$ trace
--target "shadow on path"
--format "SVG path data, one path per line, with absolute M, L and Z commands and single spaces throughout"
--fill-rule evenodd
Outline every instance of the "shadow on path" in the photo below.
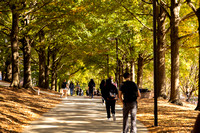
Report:
M 80 97 L 70 97 L 67 99 L 63 98 L 63 102 L 55 107 L 50 112 L 46 113 L 40 118 L 36 121 L 33 121 L 30 126 L 26 127 L 23 133 L 120 133 L 122 130 L 122 110 L 120 106 L 118 104 L 116 107 L 116 121 L 107 121 L 105 107 L 101 102 L 101 99 L 91 99 Z M 147 130 L 144 126 L 144 125 L 137 121 L 138 133 L 143 133 L 147 132 Z

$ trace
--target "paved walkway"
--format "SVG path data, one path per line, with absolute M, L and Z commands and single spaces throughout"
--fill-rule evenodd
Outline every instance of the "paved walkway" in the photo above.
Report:
M 25 127 L 24 132 L 22 133 L 120 133 L 122 130 L 122 110 L 120 106 L 116 104 L 116 120 L 115 122 L 111 121 L 107 121 L 105 105 L 102 105 L 101 99 L 91 99 L 83 97 L 68 97 L 68 99 L 63 98 L 63 101 L 54 108 L 52 109 L 37 120 L 32 122 L 29 126 Z M 147 129 L 143 124 L 138 121 L 137 122 L 138 133 L 148 133 Z M 11 84 L 4 82 L 0 81 L 0 86 L 8 86 Z M 45 92 L 40 92 L 43 93 L 47 93 Z
M 7 87 L 11 85 L 9 84 L 11 83 L 0 80 L 0 86 L 4 86 Z
M 122 110 L 120 106 L 118 104 L 116 107 L 116 121 L 107 121 L 106 116 L 106 114 L 105 105 L 102 105 L 101 100 L 102 99 L 90 99 L 82 97 L 68 97 L 68 99 L 63 98 L 63 99 L 62 103 L 57 105 L 57 106 L 37 120 L 32 122 L 28 127 L 26 127 L 23 133 L 120 133 L 122 128 Z M 138 133 L 146 133 L 148 132 L 146 128 L 143 124 L 138 121 L 137 122 Z

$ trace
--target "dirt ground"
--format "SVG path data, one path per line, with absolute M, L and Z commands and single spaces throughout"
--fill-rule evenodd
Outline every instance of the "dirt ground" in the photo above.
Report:
M 174 105 L 174 104 L 168 102 L 168 100 L 166 100 L 158 99 L 158 126 L 156 127 L 154 127 L 154 100 L 153 98 L 151 99 L 143 99 L 139 100 L 137 118 L 139 120 L 148 128 L 150 132 L 155 133 L 190 133 L 192 130 L 197 116 L 200 111 L 196 111 L 194 110 L 196 106 L 196 105 L 185 102 L 183 102 L 183 106 Z
M 0 87 L 0 132 L 5 133 L 17 133 L 22 132 L 23 128 L 27 125 L 32 121 L 40 117 L 43 113 L 47 112 L 57 104 L 61 102 L 59 96 L 43 94 L 37 95 L 37 93 L 31 90 L 21 89 L 16 89 L 8 87 Z M 170 103 L 166 100 L 158 99 L 158 126 L 154 128 L 154 101 L 151 97 L 151 99 L 140 99 L 138 103 L 138 108 L 137 119 L 141 121 L 149 130 L 150 132 L 161 133 L 175 132 L 178 133 L 191 132 L 192 129 L 199 111 L 194 111 L 195 105 L 185 102 L 183 106 L 178 106 Z M 47 92 L 58 94 L 57 92 L 51 91 L 50 90 Z
M 23 128 L 31 122 L 39 117 L 44 113 L 49 111 L 52 108 L 56 106 L 56 104 L 60 103 L 59 96 L 43 94 L 38 95 L 35 91 L 23 89 L 17 89 L 9 87 L 0 87 L 0 132 L 3 133 L 15 133 L 22 132 Z

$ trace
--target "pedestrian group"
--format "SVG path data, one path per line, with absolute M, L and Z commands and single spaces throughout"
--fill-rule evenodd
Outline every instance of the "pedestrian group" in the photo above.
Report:
M 115 107 L 116 101 L 117 100 L 119 99 L 123 106 L 123 133 L 129 133 L 127 132 L 133 133 L 137 133 L 136 123 L 137 103 L 137 98 L 141 96 L 140 92 L 135 82 L 131 81 L 130 78 L 130 74 L 125 72 L 123 76 L 125 81 L 121 84 L 118 91 L 117 87 L 117 83 L 113 82 L 113 78 L 112 76 L 105 80 L 101 80 L 100 86 L 102 97 L 102 103 L 105 104 L 106 108 L 107 116 L 107 120 L 110 121 L 112 116 L 112 121 L 116 121 L 115 111 Z M 62 93 L 61 97 L 65 96 L 67 99 L 68 92 L 69 90 L 72 97 L 74 90 L 74 88 L 78 88 L 77 89 L 77 95 L 82 95 L 81 93 L 82 91 L 79 84 L 77 83 L 76 87 L 74 85 L 72 81 L 71 81 L 69 85 L 67 83 L 65 79 L 63 83 L 62 82 L 61 93 Z M 88 90 L 87 92 L 89 96 L 89 98 L 93 98 L 94 96 L 95 83 L 93 79 L 91 79 L 88 84 Z M 131 119 L 130 124 L 130 128 L 129 126 L 128 119 L 129 113 Z

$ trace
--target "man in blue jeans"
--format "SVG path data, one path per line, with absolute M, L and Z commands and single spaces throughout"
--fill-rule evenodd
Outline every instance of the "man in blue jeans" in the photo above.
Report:
M 130 112 L 131 116 L 131 124 L 130 133 L 137 133 L 136 122 L 137 105 L 137 97 L 141 97 L 140 91 L 139 90 L 136 84 L 132 81 L 130 81 L 130 74 L 128 73 L 124 73 L 123 78 L 124 76 L 125 82 L 123 82 L 119 90 L 119 98 L 120 100 L 123 104 L 123 133 L 127 133 L 129 129 L 128 122 L 128 115 Z M 123 101 L 122 98 L 122 94 L 123 96 Z

